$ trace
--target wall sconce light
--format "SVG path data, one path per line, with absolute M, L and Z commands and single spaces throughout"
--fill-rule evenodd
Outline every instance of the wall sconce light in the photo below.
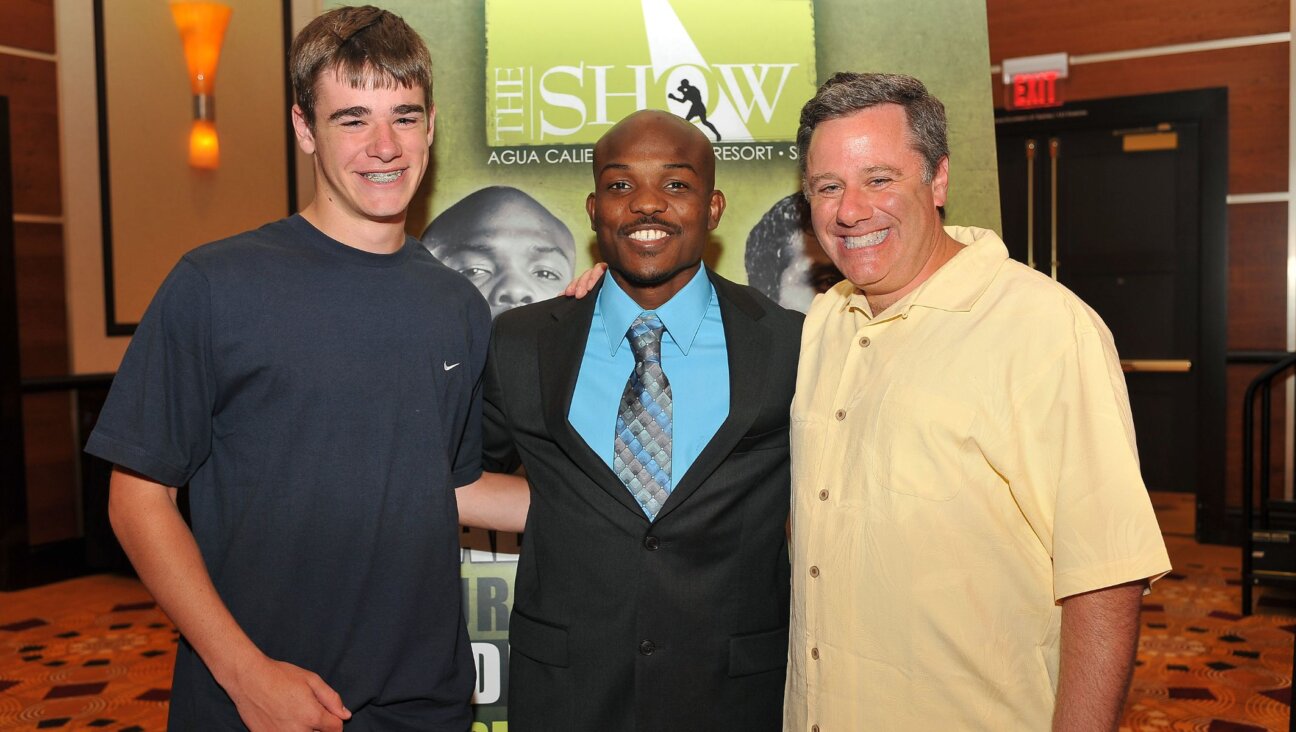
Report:
M 183 2 L 171 2 L 173 17 L 181 36 L 192 88 L 194 104 L 194 120 L 191 128 L 189 150 L 189 162 L 192 167 L 215 170 L 219 165 L 219 143 L 214 123 L 214 81 L 224 36 L 232 11 L 231 7 L 215 2 Z

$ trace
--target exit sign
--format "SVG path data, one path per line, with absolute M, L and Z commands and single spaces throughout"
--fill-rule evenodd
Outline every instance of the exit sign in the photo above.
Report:
M 1064 52 L 1050 54 L 1006 59 L 1001 62 L 1002 80 L 1005 93 L 1005 106 L 1011 109 L 1025 109 L 1058 106 L 1063 103 L 1062 83 L 1069 75 L 1069 55 Z
M 1022 109 L 1057 106 L 1064 103 L 1058 85 L 1059 75 L 1057 71 L 1046 71 L 1042 72 L 1018 74 L 1012 78 L 1009 97 L 1009 107 L 1015 109 Z

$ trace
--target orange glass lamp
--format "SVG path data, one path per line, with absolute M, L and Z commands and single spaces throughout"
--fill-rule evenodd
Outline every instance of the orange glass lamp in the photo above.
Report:
M 232 13 L 231 7 L 215 2 L 180 2 L 171 2 L 173 17 L 181 36 L 194 98 L 194 120 L 190 132 L 189 161 L 191 166 L 203 169 L 216 169 L 219 165 L 219 143 L 214 121 L 214 82 L 224 36 Z

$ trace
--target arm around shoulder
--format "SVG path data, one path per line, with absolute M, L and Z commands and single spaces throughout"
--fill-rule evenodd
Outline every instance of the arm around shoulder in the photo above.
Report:
M 500 531 L 520 532 L 524 530 L 529 507 L 530 495 L 529 487 L 524 477 L 514 474 L 483 472 L 478 480 L 455 490 L 460 525 Z

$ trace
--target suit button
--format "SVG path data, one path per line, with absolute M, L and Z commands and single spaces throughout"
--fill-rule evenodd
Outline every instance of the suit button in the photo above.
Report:
M 819 576 L 820 572 L 818 566 L 811 566 L 809 569 L 809 573 L 811 577 L 816 578 Z
M 869 337 L 866 336 L 859 339 L 859 345 L 862 347 L 867 347 L 872 343 Z
M 821 489 L 818 494 L 819 500 L 824 501 L 828 499 L 829 495 L 829 491 L 826 489 Z
M 835 418 L 839 421 L 843 421 L 846 417 L 846 410 L 842 409 L 838 409 L 835 413 Z
M 820 729 L 818 725 L 812 725 L 811 730 L 811 732 L 820 732 Z
M 644 640 L 639 645 L 639 652 L 643 655 L 648 656 L 653 654 L 656 649 L 655 644 L 649 640 Z
M 818 660 L 820 656 L 818 649 L 816 647 L 811 649 L 810 655 L 813 660 Z
M 649 536 L 645 538 L 643 543 L 645 548 L 650 551 L 654 551 L 658 549 L 660 545 L 660 542 L 658 538 L 654 536 Z

